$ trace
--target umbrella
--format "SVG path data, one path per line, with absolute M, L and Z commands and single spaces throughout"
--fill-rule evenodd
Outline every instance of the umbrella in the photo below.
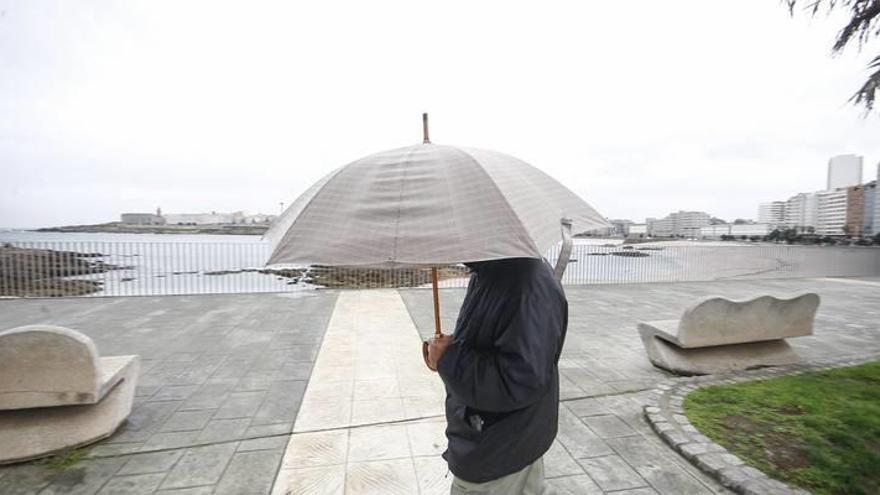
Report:
M 264 235 L 273 245 L 268 265 L 286 264 L 361 267 L 431 267 L 434 297 L 435 333 L 440 336 L 439 306 L 436 266 L 463 262 L 522 257 L 540 258 L 570 232 L 583 232 L 609 226 L 601 215 L 573 192 L 543 172 L 512 156 L 482 149 L 433 144 L 428 137 L 427 114 L 423 114 L 424 143 L 369 155 L 333 171 L 313 185 L 283 212 Z M 570 251 L 570 236 L 557 261 L 556 277 L 560 278 Z

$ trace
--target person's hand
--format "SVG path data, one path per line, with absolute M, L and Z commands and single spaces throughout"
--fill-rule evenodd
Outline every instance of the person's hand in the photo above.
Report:
M 446 350 L 452 339 L 450 335 L 440 335 L 442 336 L 430 338 L 427 342 L 427 354 L 426 363 L 430 369 L 436 371 L 439 361 Z

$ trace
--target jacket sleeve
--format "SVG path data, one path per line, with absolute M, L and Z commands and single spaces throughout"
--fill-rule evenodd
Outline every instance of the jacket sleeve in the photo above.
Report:
M 486 412 L 507 412 L 523 408 L 536 402 L 545 394 L 551 381 L 558 352 L 562 322 L 558 320 L 558 308 L 547 306 L 548 301 L 533 294 L 521 297 L 512 318 L 498 333 L 491 350 L 476 350 L 460 341 L 450 343 L 438 364 L 438 372 L 451 393 L 469 407 Z

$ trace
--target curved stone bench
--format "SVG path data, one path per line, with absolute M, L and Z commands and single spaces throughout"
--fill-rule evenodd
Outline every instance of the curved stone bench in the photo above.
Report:
M 0 447 L 0 464 L 28 460 L 49 455 L 61 450 L 90 443 L 111 435 L 130 413 L 139 369 L 138 356 L 100 357 L 92 341 L 83 334 L 66 328 L 46 325 L 31 325 L 0 332 Z
M 664 320 L 638 323 L 638 329 L 649 358 L 654 365 L 673 372 L 686 375 L 719 373 L 764 366 L 791 364 L 798 362 L 799 358 L 784 339 L 812 335 L 814 318 L 820 302 L 819 296 L 814 293 L 808 293 L 789 299 L 781 299 L 770 296 L 763 296 L 745 301 L 733 301 L 719 297 L 709 298 L 686 310 L 680 320 Z

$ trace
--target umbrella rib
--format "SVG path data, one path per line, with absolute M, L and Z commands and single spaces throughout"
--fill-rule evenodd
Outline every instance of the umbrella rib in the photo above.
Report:
M 487 172 L 478 160 L 469 153 L 463 149 L 458 147 L 449 147 L 453 150 L 462 154 L 475 165 L 477 169 L 489 179 L 488 182 L 496 191 L 510 212 L 516 220 L 515 224 L 525 231 L 525 237 L 528 241 L 534 252 L 539 254 L 542 259 L 544 255 L 537 246 L 534 241 L 531 234 L 525 229 L 525 225 L 502 191 L 495 182 L 493 177 Z

